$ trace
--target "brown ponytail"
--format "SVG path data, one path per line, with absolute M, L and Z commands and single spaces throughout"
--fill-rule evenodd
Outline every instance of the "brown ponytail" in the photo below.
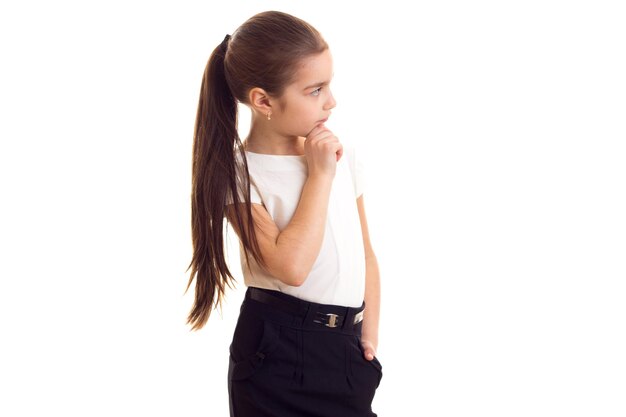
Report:
M 266 266 L 261 254 L 252 220 L 249 173 L 244 150 L 237 131 L 237 101 L 247 104 L 247 94 L 253 87 L 259 87 L 278 97 L 295 76 L 298 64 L 302 59 L 325 50 L 328 46 L 319 33 L 307 23 L 293 16 L 279 12 L 265 12 L 253 16 L 236 30 L 232 37 L 227 35 L 222 43 L 211 54 L 203 75 L 194 132 L 192 171 L 192 230 L 193 256 L 188 269 L 192 270 L 185 293 L 196 279 L 194 304 L 186 322 L 192 325 L 192 330 L 198 330 L 206 324 L 212 310 L 221 305 L 226 290 L 235 280 L 226 263 L 224 255 L 224 219 L 228 196 L 244 196 L 243 204 L 236 204 L 235 218 L 247 262 L 250 255 L 262 266 Z M 236 160 L 237 151 L 243 163 L 238 167 Z M 241 176 L 241 183 L 236 179 Z

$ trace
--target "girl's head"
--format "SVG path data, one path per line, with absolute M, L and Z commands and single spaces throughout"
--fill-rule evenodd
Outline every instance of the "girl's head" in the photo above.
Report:
M 272 96 L 277 97 L 281 96 L 286 86 L 294 80 L 299 66 L 304 60 L 327 50 L 328 46 L 317 30 L 302 20 L 285 13 L 277 12 L 264 12 L 254 16 L 239 27 L 233 34 L 230 40 L 226 39 L 227 47 L 224 62 L 225 75 L 229 86 L 235 98 L 241 102 L 250 105 L 249 93 L 254 88 L 260 88 Z
M 245 156 L 237 130 L 237 101 L 247 104 L 255 114 L 272 118 L 278 129 L 289 135 L 304 136 L 318 123 L 329 115 L 334 103 L 329 91 L 321 93 L 332 77 L 332 63 L 326 42 L 312 26 L 300 19 L 282 12 L 264 12 L 250 18 L 215 48 L 209 59 L 203 76 L 195 125 L 192 168 L 192 237 L 194 252 L 190 265 L 191 273 L 187 290 L 195 277 L 195 301 L 187 320 L 195 331 L 206 323 L 213 308 L 221 304 L 225 289 L 234 279 L 225 262 L 223 233 L 226 205 L 236 195 L 239 204 L 234 204 L 234 226 L 238 231 L 248 261 L 250 253 L 260 265 L 265 265 L 260 252 L 252 222 L 249 188 L 249 174 Z M 300 89 L 321 100 L 303 100 L 301 92 L 298 97 L 295 89 Z M 237 151 L 242 162 L 240 167 L 236 160 Z

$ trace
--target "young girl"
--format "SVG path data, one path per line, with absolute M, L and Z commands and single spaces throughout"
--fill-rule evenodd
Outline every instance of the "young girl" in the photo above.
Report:
M 228 382 L 231 417 L 296 416 L 358 417 L 375 416 L 370 406 L 382 376 L 380 361 L 376 360 L 380 297 L 379 271 L 369 238 L 362 194 L 362 166 L 353 149 L 345 148 L 324 124 L 336 104 L 329 87 L 333 74 L 331 53 L 321 34 L 306 22 L 282 12 L 265 12 L 251 17 L 213 51 L 203 76 L 195 129 L 193 154 L 192 231 L 194 249 L 189 285 L 196 280 L 194 305 L 187 320 L 195 331 L 206 323 L 213 308 L 220 305 L 226 289 L 234 280 L 224 258 L 225 216 L 239 237 L 244 283 L 248 286 L 230 347 Z M 238 101 L 252 109 L 250 133 L 242 144 L 236 129 Z

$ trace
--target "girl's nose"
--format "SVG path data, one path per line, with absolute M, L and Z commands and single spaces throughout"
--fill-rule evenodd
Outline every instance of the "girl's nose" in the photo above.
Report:
M 329 95 L 327 100 L 325 104 L 325 110 L 329 110 L 333 109 L 336 105 L 336 102 L 332 93 L 332 92 L 329 91 Z

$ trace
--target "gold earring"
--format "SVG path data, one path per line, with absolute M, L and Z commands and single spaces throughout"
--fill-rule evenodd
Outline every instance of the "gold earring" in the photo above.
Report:
M 271 120 L 271 112 L 270 110 L 267 114 L 267 120 Z

